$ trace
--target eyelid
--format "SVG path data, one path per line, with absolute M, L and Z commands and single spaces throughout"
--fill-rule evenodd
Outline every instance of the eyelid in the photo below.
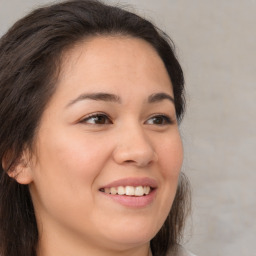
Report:
M 164 119 L 165 121 L 165 123 L 163 124 L 149 124 L 152 125 L 156 125 L 161 126 L 174 124 L 175 123 L 175 119 L 170 116 L 166 114 L 160 113 L 156 114 L 155 114 L 149 117 L 145 122 L 146 123 L 149 121 L 147 120 L 151 120 L 149 119 L 160 117 Z
M 109 115 L 103 112 L 95 112 L 82 117 L 78 122 L 78 123 L 92 125 L 104 125 L 113 124 L 113 120 L 112 119 Z M 144 124 L 160 126 L 170 125 L 175 123 L 176 121 L 176 119 L 167 114 L 159 113 L 158 113 L 150 116 L 144 123 Z M 91 118 L 100 117 L 98 116 L 102 117 L 102 116 L 108 120 L 107 123 L 98 124 L 96 123 L 91 123 L 87 121 Z M 154 118 L 162 118 L 164 122 L 165 123 L 160 124 L 154 123 L 148 123 L 149 119 L 150 120 Z
M 79 123 L 86 123 L 86 121 L 90 119 L 91 118 L 100 116 L 104 116 L 106 118 L 110 121 L 109 123 L 101 124 L 93 124 L 96 125 L 102 125 L 111 124 L 113 123 L 110 116 L 107 114 L 103 112 L 95 112 L 90 114 L 89 114 L 81 118 L 78 122 Z M 87 123 L 89 125 L 92 123 Z

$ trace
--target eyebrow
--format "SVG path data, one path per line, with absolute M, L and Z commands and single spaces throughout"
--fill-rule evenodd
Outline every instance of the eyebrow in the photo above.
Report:
M 168 94 L 164 93 L 155 93 L 157 94 L 153 94 L 148 97 L 148 103 L 156 103 L 167 99 L 168 100 L 172 102 L 173 103 L 175 103 L 174 98 Z
M 99 93 L 88 93 L 82 94 L 75 99 L 69 102 L 66 107 L 68 107 L 80 101 L 87 100 L 103 101 L 108 102 L 112 102 L 121 104 L 121 98 L 118 96 L 114 94 L 107 93 L 101 92 L 97 92 Z M 162 93 L 157 93 L 153 94 L 148 97 L 148 103 L 156 103 L 160 102 L 164 100 L 168 100 L 174 103 L 174 98 L 168 94 L 161 92 Z
M 121 100 L 119 96 L 112 94 L 107 93 L 103 93 L 99 92 L 100 93 L 88 93 L 82 94 L 75 99 L 68 103 L 67 107 L 68 107 L 80 101 L 85 100 L 90 100 L 101 101 L 112 102 L 121 103 Z

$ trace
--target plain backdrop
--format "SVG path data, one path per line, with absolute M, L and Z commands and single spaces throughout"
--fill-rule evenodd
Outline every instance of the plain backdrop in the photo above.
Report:
M 193 188 L 193 215 L 188 226 L 184 243 L 186 247 L 199 256 L 256 256 L 255 244 L 256 240 L 256 156 L 256 102 L 256 0 L 192 0 L 120 0 L 118 3 L 132 5 L 131 9 L 150 19 L 171 36 L 177 46 L 177 52 L 185 73 L 188 102 L 187 113 L 181 128 L 185 151 L 185 159 L 183 169 L 190 178 Z M 0 0 L 0 35 L 2 35 L 12 23 L 36 6 L 54 1 L 32 0 Z M 118 2 L 113 0 L 104 2 L 117 3 Z

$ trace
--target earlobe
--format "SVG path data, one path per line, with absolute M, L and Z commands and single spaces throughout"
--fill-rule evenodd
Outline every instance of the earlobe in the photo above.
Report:
M 30 162 L 26 156 L 24 155 L 22 155 L 20 159 L 9 168 L 9 170 L 7 170 L 7 173 L 9 177 L 15 179 L 18 183 L 23 184 L 30 184 L 33 180 L 32 170 L 31 169 Z M 4 167 L 4 164 L 3 165 Z
M 7 173 L 9 176 L 10 177 L 16 180 L 18 183 L 23 184 L 29 184 L 33 181 L 31 169 L 29 165 L 21 162 L 22 163 L 18 163 L 15 167 L 10 169 Z

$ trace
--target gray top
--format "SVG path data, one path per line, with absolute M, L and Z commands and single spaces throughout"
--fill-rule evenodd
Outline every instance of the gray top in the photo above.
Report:
M 192 253 L 188 251 L 184 248 L 180 246 L 178 249 L 179 250 L 175 253 L 171 252 L 166 255 L 168 256 L 197 256 Z

